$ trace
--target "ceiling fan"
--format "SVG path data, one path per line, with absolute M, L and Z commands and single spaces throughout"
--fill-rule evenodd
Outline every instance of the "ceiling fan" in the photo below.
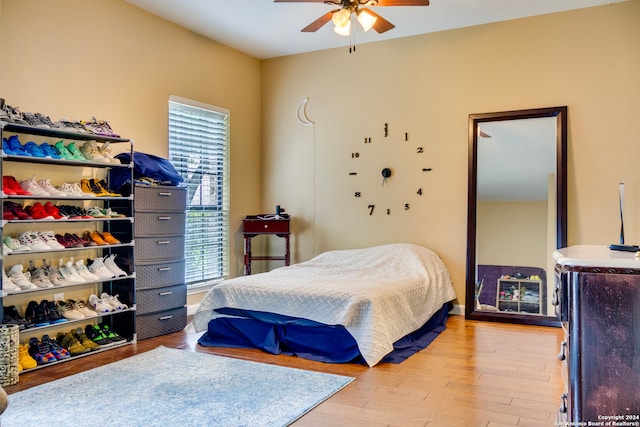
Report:
M 429 6 L 429 0 L 274 0 L 274 2 L 298 2 L 321 3 L 332 5 L 341 6 L 341 8 L 333 10 L 323 15 L 301 30 L 303 32 L 315 32 L 331 20 L 335 26 L 334 31 L 340 35 L 347 36 L 351 35 L 351 22 L 356 19 L 362 26 L 365 32 L 372 28 L 379 33 L 383 33 L 394 28 L 396 26 L 365 6 Z

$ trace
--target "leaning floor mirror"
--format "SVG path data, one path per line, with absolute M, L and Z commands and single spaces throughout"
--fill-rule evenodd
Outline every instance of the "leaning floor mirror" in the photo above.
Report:
M 553 326 L 559 325 L 553 304 L 554 276 L 553 251 L 566 245 L 567 210 L 567 106 L 556 107 L 476 114 L 469 115 L 469 173 L 465 317 L 470 319 Z

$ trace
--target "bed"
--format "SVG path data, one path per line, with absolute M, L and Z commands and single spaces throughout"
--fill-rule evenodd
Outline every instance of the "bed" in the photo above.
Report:
M 274 354 L 294 354 L 304 358 L 336 363 L 362 363 L 372 366 L 382 362 L 400 362 L 428 344 L 446 327 L 446 321 L 451 302 L 456 298 L 448 271 L 439 257 L 430 249 L 410 244 L 390 244 L 368 248 L 328 251 L 307 261 L 263 273 L 229 279 L 214 287 L 206 294 L 194 316 L 193 326 L 197 332 L 205 332 L 198 341 L 201 345 L 227 347 L 255 347 Z

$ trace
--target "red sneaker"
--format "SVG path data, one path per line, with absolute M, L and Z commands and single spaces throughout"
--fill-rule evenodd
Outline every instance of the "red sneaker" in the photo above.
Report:
M 53 219 L 53 216 L 47 213 L 44 207 L 40 202 L 36 202 L 34 205 L 25 207 L 24 211 L 34 219 Z
M 60 219 L 64 218 L 66 219 L 68 217 L 62 216 L 58 208 L 50 202 L 46 202 L 44 206 L 44 209 L 47 214 L 51 216 L 55 219 Z
M 23 189 L 20 185 L 18 181 L 12 176 L 3 176 L 3 190 L 6 194 L 19 195 L 31 195 L 32 193 Z M 11 190 L 11 193 L 6 192 Z

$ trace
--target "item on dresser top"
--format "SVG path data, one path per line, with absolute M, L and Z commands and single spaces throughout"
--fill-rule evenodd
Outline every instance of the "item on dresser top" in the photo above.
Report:
M 134 169 L 133 174 L 134 180 L 138 180 L 143 177 L 151 178 L 160 182 L 164 185 L 180 185 L 184 180 L 169 160 L 153 155 L 140 152 L 133 152 Z M 130 172 L 126 170 L 116 169 L 111 169 L 109 181 L 116 190 L 123 191 L 122 189 L 127 184 L 132 185 Z M 115 156 L 122 164 L 131 164 L 131 153 L 121 153 Z

